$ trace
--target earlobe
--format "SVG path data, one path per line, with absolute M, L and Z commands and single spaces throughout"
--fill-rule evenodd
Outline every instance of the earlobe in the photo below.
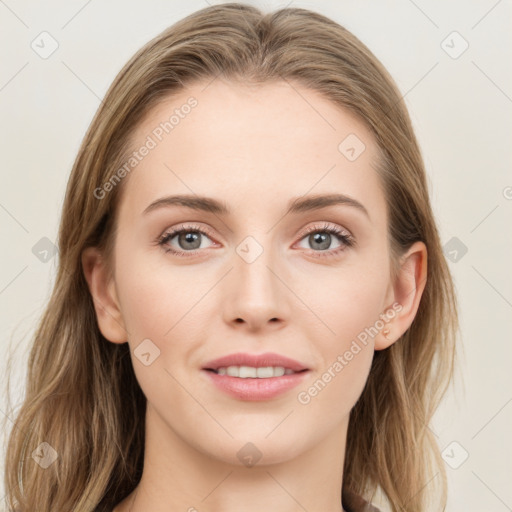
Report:
M 382 350 L 389 347 L 405 333 L 412 323 L 416 315 L 426 283 L 427 275 L 427 248 L 423 242 L 415 242 L 405 254 L 401 257 L 399 270 L 395 282 L 390 284 L 389 304 L 393 304 L 387 308 L 381 318 L 386 317 L 384 326 L 375 339 L 375 350 Z
M 84 273 L 93 301 L 99 328 L 104 337 L 110 341 L 116 343 L 123 343 L 127 341 L 127 335 L 113 280 L 109 273 L 102 255 L 100 251 L 94 247 L 88 247 L 82 253 L 82 265 Z

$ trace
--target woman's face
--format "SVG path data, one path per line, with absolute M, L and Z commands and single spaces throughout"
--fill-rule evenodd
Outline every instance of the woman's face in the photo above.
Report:
M 382 330 L 382 315 L 394 315 L 385 198 L 375 169 L 376 145 L 371 133 L 357 118 L 308 89 L 285 82 L 250 87 L 220 80 L 193 85 L 159 104 L 139 126 L 132 144 L 138 162 L 133 161 L 120 203 L 114 254 L 115 272 L 111 290 L 128 337 L 135 374 L 148 401 L 149 432 L 159 432 L 161 446 L 179 444 L 226 462 L 245 465 L 250 459 L 261 464 L 289 460 L 323 443 L 344 442 L 349 413 L 363 390 L 374 354 L 376 330 Z M 210 361 L 234 354 L 257 355 L 269 353 L 295 360 L 305 371 L 268 380 L 233 376 L 213 374 Z M 351 200 L 327 203 L 310 199 L 345 195 Z M 168 199 L 186 195 L 190 205 Z M 254 368 L 273 361 L 252 361 Z M 255 375 L 252 369 L 242 370 L 242 375 Z M 252 366 L 242 358 L 237 366 Z M 175 229 L 185 229 L 185 233 L 172 235 Z

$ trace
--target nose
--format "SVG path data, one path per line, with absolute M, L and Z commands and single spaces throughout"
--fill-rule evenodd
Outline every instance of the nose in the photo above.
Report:
M 225 302 L 223 315 L 226 322 L 239 329 L 245 329 L 252 332 L 264 329 L 279 329 L 288 323 L 290 308 L 290 290 L 282 283 L 286 282 L 285 276 L 281 276 L 280 265 L 272 255 L 270 248 L 265 248 L 255 260 L 241 256 L 236 251 L 233 256 L 234 267 L 226 282 Z

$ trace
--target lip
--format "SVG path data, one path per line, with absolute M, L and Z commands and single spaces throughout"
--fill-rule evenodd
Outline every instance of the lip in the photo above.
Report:
M 264 401 L 278 396 L 286 392 L 300 384 L 310 372 L 308 371 L 264 379 L 252 378 L 240 378 L 216 374 L 215 372 L 202 369 L 202 371 L 218 389 L 235 398 L 247 401 Z
M 308 367 L 293 359 L 274 353 L 268 352 L 261 354 L 235 353 L 210 361 L 204 365 L 203 369 L 207 370 L 210 369 L 216 370 L 221 367 L 236 366 L 249 366 L 257 368 L 271 366 L 279 366 L 298 372 L 309 369 Z
M 240 353 L 236 353 L 210 361 L 201 370 L 218 389 L 235 398 L 248 401 L 263 401 L 279 396 L 301 383 L 310 372 L 306 366 L 293 359 L 273 353 L 267 353 L 256 355 Z M 218 374 L 213 371 L 219 368 L 230 366 L 250 366 L 256 368 L 270 366 L 280 366 L 298 373 L 262 379 L 254 378 L 241 378 Z

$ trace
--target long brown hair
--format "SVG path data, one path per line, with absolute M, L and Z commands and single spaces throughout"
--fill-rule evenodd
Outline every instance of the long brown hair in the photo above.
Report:
M 192 82 L 218 77 L 254 83 L 287 80 L 319 92 L 330 101 L 356 114 L 371 129 L 380 150 L 379 174 L 385 190 L 389 219 L 389 238 L 393 262 L 416 241 L 424 241 L 428 250 L 428 278 L 416 317 L 408 331 L 388 349 L 376 352 L 364 392 L 351 412 L 344 469 L 343 489 L 371 499 L 379 489 L 394 511 L 424 511 L 430 504 L 431 481 L 439 483 L 441 508 L 446 504 L 446 477 L 437 445 L 428 424 L 452 376 L 458 325 L 454 288 L 443 252 L 430 203 L 423 161 L 406 107 L 392 78 L 370 50 L 349 31 L 319 13 L 292 7 L 265 14 L 254 7 L 234 2 L 202 9 L 179 21 L 145 45 L 122 69 L 108 91 L 81 145 L 68 182 L 58 237 L 59 265 L 53 292 L 35 334 L 29 358 L 25 397 L 9 437 L 6 459 L 5 484 L 9 507 L 25 512 L 109 510 L 131 492 L 141 478 L 144 452 L 146 400 L 133 373 L 128 344 L 109 343 L 99 331 L 93 304 L 81 266 L 81 254 L 85 247 L 98 246 L 109 256 L 115 236 L 115 215 L 125 179 L 99 200 L 94 192 L 113 176 L 126 157 L 134 129 L 159 101 Z M 51 447 L 59 457 L 45 469 L 32 458 L 35 449 L 51 458 Z

